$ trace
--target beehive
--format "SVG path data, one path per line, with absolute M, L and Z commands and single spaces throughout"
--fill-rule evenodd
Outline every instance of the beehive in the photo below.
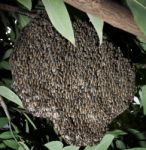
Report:
M 134 95 L 135 85 L 135 72 L 128 59 L 124 57 L 122 52 L 119 47 L 115 46 L 107 37 L 104 37 L 103 45 L 99 46 L 97 34 L 91 24 L 87 21 L 77 18 L 73 19 L 73 26 L 75 34 L 76 44 L 76 48 L 58 33 L 46 17 L 39 16 L 31 21 L 29 25 L 25 27 L 15 45 L 15 47 L 10 60 L 11 68 L 12 66 L 13 86 L 14 90 L 22 100 L 27 110 L 35 116 L 40 117 L 47 118 L 54 122 L 54 126 L 66 141 L 67 143 L 77 145 L 94 145 L 102 138 L 105 133 L 110 122 L 127 108 Z

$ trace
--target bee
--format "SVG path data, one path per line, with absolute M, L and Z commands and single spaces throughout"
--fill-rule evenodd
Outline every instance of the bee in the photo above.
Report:
M 10 59 L 10 63 L 12 67 L 12 75 L 14 83 L 13 86 L 14 91 L 21 97 L 26 109 L 35 116 L 43 118 L 48 118 L 53 122 L 55 127 L 67 143 L 80 146 L 93 145 L 99 142 L 106 132 L 111 121 L 128 107 L 130 101 L 133 99 L 135 90 L 135 72 L 128 58 L 124 58 L 121 49 L 108 40 L 108 37 L 105 37 L 101 46 L 99 46 L 98 38 L 96 32 L 92 26 L 87 20 L 83 21 L 82 19 L 76 17 L 73 20 L 73 25 L 75 33 L 76 47 L 75 47 L 56 31 L 50 21 L 48 20 L 47 15 L 40 15 L 33 19 L 29 25 L 25 27 L 15 45 L 15 47 Z

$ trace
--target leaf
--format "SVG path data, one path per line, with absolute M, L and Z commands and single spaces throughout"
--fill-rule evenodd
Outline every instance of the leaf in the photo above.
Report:
M 104 24 L 103 20 L 100 19 L 96 17 L 89 14 L 87 14 L 96 31 L 98 35 L 99 39 L 100 46 L 102 44 L 103 38 L 103 28 Z
M 126 147 L 126 146 L 123 141 L 119 140 L 116 140 L 116 146 L 119 150 L 120 149 L 124 150 Z
M 26 17 L 28 16 L 19 15 L 18 23 L 20 28 L 21 29 L 25 27 L 30 21 L 30 18 Z
M 96 150 L 96 146 L 91 146 L 93 147 L 88 146 L 83 150 Z
M 32 6 L 32 1 L 30 0 L 17 0 L 18 2 L 28 9 L 31 10 Z
M 135 129 L 129 128 L 128 131 L 133 134 L 137 137 L 137 139 L 142 141 L 143 140 L 144 142 L 145 138 L 144 133 L 142 133 L 139 131 Z
M 18 149 L 19 150 L 30 150 L 26 144 L 22 142 L 18 142 L 20 143 L 20 145 Z
M 7 146 L 13 149 L 17 150 L 19 146 L 17 142 L 16 144 L 16 141 L 12 139 L 10 140 L 3 140 L 3 143 Z
M 11 126 L 12 126 L 14 130 L 13 133 L 14 131 L 17 135 L 19 132 L 19 130 L 17 126 L 11 122 Z
M 62 149 L 63 150 L 79 150 L 79 147 L 75 146 L 67 146 Z
M 96 150 L 100 149 L 99 150 L 103 149 L 101 150 L 107 150 L 107 149 L 110 145 L 112 142 L 114 138 L 115 137 L 111 134 L 107 134 L 103 137 L 102 141 L 98 144 L 96 148 L 98 149 Z
M 13 136 L 10 131 L 7 131 L 0 134 L 0 139 L 8 139 L 13 138 Z
M 126 0 L 127 4 L 132 12 L 134 17 L 134 19 L 141 31 L 146 35 L 146 21 L 143 20 L 145 20 L 146 12 L 146 1 L 144 0 L 127 0 L 127 2 Z
M 1 117 L 0 120 L 0 128 L 3 128 L 7 123 L 8 125 L 8 119 L 5 117 Z
M 127 133 L 121 130 L 117 130 L 119 129 L 113 131 L 109 131 L 106 133 L 114 135 L 116 137 L 120 135 L 124 135 L 127 134 Z
M 44 5 L 48 15 L 50 19 L 50 20 L 58 32 L 68 40 L 74 45 L 75 45 L 75 40 L 72 26 L 70 18 L 68 12 L 64 3 L 63 0 L 42 0 L 42 1 Z
M 2 149 L 6 148 L 6 145 L 4 143 L 0 143 L 0 149 Z
M 11 101 L 15 103 L 23 108 L 23 105 L 21 101 L 17 95 L 12 91 L 6 87 L 4 86 L 0 86 L 0 95 Z
M 145 85 L 141 87 L 141 92 L 140 96 L 142 105 L 143 107 L 144 115 L 146 115 L 146 85 Z
M 30 150 L 34 150 L 34 146 L 32 146 Z
M 25 150 L 23 146 L 19 146 L 18 150 Z
M 23 114 L 31 125 L 32 125 L 35 130 L 37 129 L 36 125 L 35 125 L 29 116 L 25 113 L 23 113 Z
M 1 96 L 0 97 L 0 104 L 4 111 L 6 115 L 8 120 L 9 120 L 9 124 L 11 119 L 10 117 L 8 109 L 6 104 L 5 103 L 5 102 Z
M 62 150 L 63 146 L 63 144 L 59 141 L 51 141 L 53 142 L 49 142 L 44 145 L 46 147 L 50 150 Z
M 2 68 L 7 70 L 11 70 L 11 68 L 9 62 L 5 61 L 1 61 L 3 62 L 0 62 L 0 68 Z
M 10 55 L 12 51 L 12 49 L 8 49 L 8 51 L 7 49 L 2 58 L 4 60 L 10 57 Z
M 112 142 L 114 138 L 114 136 L 110 134 L 106 134 L 98 145 L 92 147 L 88 146 L 84 149 L 87 150 L 107 150 L 107 149 L 110 145 Z
M 14 42 L 16 39 L 16 34 L 13 29 L 12 31 L 11 29 L 11 33 L 9 35 L 12 42 Z

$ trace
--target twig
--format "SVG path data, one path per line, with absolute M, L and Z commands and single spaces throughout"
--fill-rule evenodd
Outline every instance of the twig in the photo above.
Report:
M 0 10 L 4 11 L 15 12 L 20 14 L 23 15 L 33 18 L 36 17 L 37 14 L 34 12 L 29 11 L 15 6 L 7 5 L 9 4 L 0 3 Z

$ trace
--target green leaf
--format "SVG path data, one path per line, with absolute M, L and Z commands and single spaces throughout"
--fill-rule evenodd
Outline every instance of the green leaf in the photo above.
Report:
M 7 146 L 13 149 L 17 150 L 19 146 L 17 142 L 16 144 L 16 141 L 12 139 L 10 140 L 3 140 L 3 143 Z
M 63 146 L 63 144 L 59 141 L 51 141 L 53 142 L 46 143 L 44 146 L 48 148 L 50 150 L 62 150 Z
M 4 86 L 0 86 L 0 95 L 11 101 L 15 103 L 23 108 L 23 105 L 21 101 L 17 95 L 12 91 L 6 87 Z
M 24 28 L 30 21 L 30 18 L 26 17 L 28 16 L 19 15 L 19 17 L 18 21 L 20 29 Z
M 64 3 L 63 0 L 42 0 L 42 1 L 44 5 L 48 15 L 50 19 L 50 20 L 58 32 L 67 39 L 74 45 L 75 45 L 75 41 L 74 34 L 70 18 L 68 12 Z
M 10 55 L 12 51 L 12 49 L 8 49 L 4 54 L 2 58 L 4 60 L 10 57 Z
M 6 115 L 8 120 L 9 120 L 9 124 L 11 119 L 10 117 L 8 109 L 6 104 L 5 103 L 5 102 L 0 95 L 0 102 L 1 106 L 3 109 Z
M 23 113 L 23 114 L 29 122 L 33 127 L 36 131 L 37 128 L 36 125 L 35 125 L 29 116 L 25 113 Z
M 34 150 L 34 146 L 32 146 L 30 150 Z
M 79 150 L 79 147 L 73 146 L 67 146 L 62 149 L 63 150 Z
M 4 143 L 0 143 L 0 149 L 2 149 L 6 148 L 6 145 Z
M 0 139 L 8 139 L 13 138 L 13 136 L 10 131 L 7 131 L 0 134 Z
M 8 125 L 8 119 L 5 117 L 1 117 L 0 120 L 0 128 L 3 128 L 7 123 Z
M 25 150 L 23 146 L 19 146 L 18 150 Z
M 144 113 L 146 116 L 146 85 L 144 86 L 142 86 L 141 89 L 141 94 L 140 95 L 141 101 L 143 108 Z
M 126 146 L 123 141 L 119 140 L 116 140 L 116 146 L 119 150 L 120 149 L 124 150 L 126 147 Z
M 96 148 L 98 149 L 96 150 L 102 150 L 100 149 L 104 150 L 108 150 L 107 149 L 110 145 L 112 142 L 114 138 L 114 135 L 110 134 L 107 134 L 103 137 L 102 141 L 98 144 Z
M 134 19 L 141 31 L 146 35 L 146 23 L 145 19 L 146 13 L 146 0 L 127 0 L 127 2 L 126 0 L 127 4 L 132 12 L 134 17 Z
M 93 147 L 88 146 L 83 150 L 96 150 L 96 146 L 91 146 Z
M 14 131 L 17 135 L 19 132 L 19 130 L 17 126 L 11 122 L 11 126 L 12 126 L 14 130 L 13 133 Z
M 22 142 L 18 142 L 20 143 L 20 145 L 18 149 L 19 150 L 30 150 L 26 144 Z
M 5 61 L 1 61 L 3 62 L 0 62 L 0 68 L 2 68 L 7 70 L 11 70 L 11 68 L 9 62 Z
M 102 44 L 103 38 L 103 27 L 104 23 L 103 20 L 100 19 L 96 17 L 89 14 L 87 14 L 96 31 L 98 35 L 99 39 L 100 46 Z
M 108 134 L 106 134 L 98 145 L 92 147 L 88 146 L 84 149 L 87 150 L 107 150 L 108 146 L 109 147 L 113 140 L 114 139 L 114 135 Z
M 17 0 L 18 2 L 28 9 L 31 10 L 32 6 L 32 1 L 30 0 Z
M 127 133 L 121 130 L 117 130 L 119 129 L 113 131 L 109 131 L 106 133 L 114 135 L 116 137 L 120 135 L 124 135 L 127 134 Z
M 11 33 L 9 35 L 12 42 L 14 42 L 16 38 L 16 34 L 13 29 L 12 31 L 11 29 Z
M 139 131 L 135 129 L 129 128 L 128 131 L 133 134 L 135 135 L 138 140 L 143 141 L 145 140 L 145 136 L 144 133 L 142 133 Z

